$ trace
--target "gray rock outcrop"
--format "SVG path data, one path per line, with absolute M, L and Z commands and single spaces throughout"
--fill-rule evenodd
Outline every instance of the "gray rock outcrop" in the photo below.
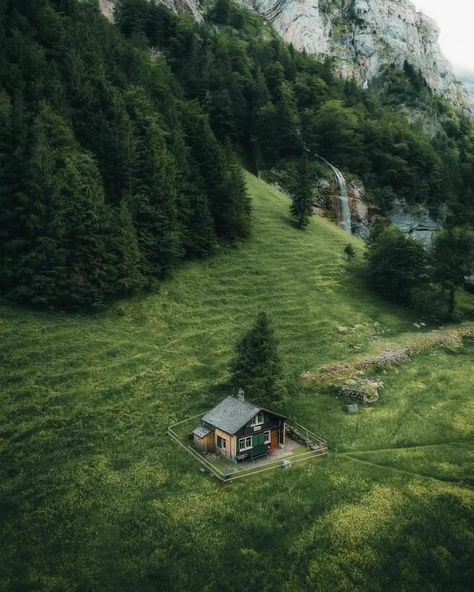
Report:
M 405 60 L 421 72 L 433 92 L 446 96 L 455 105 L 465 107 L 469 104 L 466 91 L 461 83 L 457 80 L 449 63 L 443 55 L 438 42 L 440 30 L 433 20 L 415 9 L 414 4 L 409 0 L 236 0 L 243 5 L 262 14 L 282 37 L 297 48 L 321 56 L 330 56 L 334 58 L 336 68 L 343 77 L 357 79 L 364 88 L 370 85 L 370 81 L 380 73 L 384 65 L 393 64 L 402 67 Z M 188 12 L 198 21 L 202 20 L 199 0 L 160 0 L 174 12 Z M 107 18 L 112 19 L 115 0 L 99 0 L 101 10 Z
M 456 78 L 449 63 L 443 55 L 438 42 L 440 30 L 433 20 L 416 10 L 414 5 L 408 0 L 240 0 L 242 4 L 261 13 L 271 22 L 278 33 L 298 49 L 320 55 L 333 57 L 337 68 L 343 77 L 356 79 L 366 88 L 372 79 L 379 74 L 383 65 L 394 64 L 401 67 L 406 59 L 414 68 L 419 69 L 433 91 L 447 97 L 456 105 L 465 106 L 467 102 L 466 94 L 461 84 Z
M 202 21 L 202 15 L 200 11 L 199 0 L 159 0 L 171 10 L 175 12 L 189 12 L 197 22 Z M 99 0 L 99 6 L 101 11 L 107 19 L 113 21 L 114 6 L 117 0 Z
M 387 213 L 387 217 L 393 225 L 397 226 L 401 230 L 407 235 L 412 237 L 423 243 L 427 246 L 431 245 L 433 239 L 434 233 L 442 227 L 441 221 L 437 221 L 432 218 L 427 211 L 412 211 L 400 204 L 394 204 L 393 208 Z

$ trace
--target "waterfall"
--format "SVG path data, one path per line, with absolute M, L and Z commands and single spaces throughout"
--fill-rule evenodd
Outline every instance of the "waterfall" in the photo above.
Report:
M 352 232 L 351 225 L 351 213 L 350 208 L 346 181 L 343 175 L 340 170 L 333 165 L 328 163 L 335 175 L 339 188 L 339 200 L 341 215 L 341 225 L 346 231 L 350 233 Z
M 326 159 L 316 153 L 312 153 L 305 145 L 303 149 L 322 161 L 331 168 L 335 176 L 339 189 L 339 202 L 341 219 L 340 226 L 349 233 L 352 234 L 352 229 L 351 214 L 346 181 L 341 171 Z
M 341 220 L 340 225 L 344 230 L 350 234 L 352 234 L 352 222 L 346 181 L 341 171 L 331 163 L 323 157 L 316 153 L 313 153 L 306 145 L 302 137 L 301 130 L 297 127 L 296 132 L 300 140 L 303 149 L 308 153 L 324 162 L 328 166 L 330 167 L 334 174 L 339 188 L 339 200 Z

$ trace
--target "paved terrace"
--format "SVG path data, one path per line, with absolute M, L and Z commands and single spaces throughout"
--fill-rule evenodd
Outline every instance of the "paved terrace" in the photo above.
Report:
M 225 473 L 236 473 L 271 464 L 278 460 L 287 459 L 291 461 L 291 458 L 303 453 L 307 452 L 307 448 L 294 440 L 286 437 L 285 447 L 273 450 L 266 456 L 263 456 L 254 460 L 248 460 L 236 463 L 231 461 L 218 453 L 211 453 L 204 456 L 218 469 Z

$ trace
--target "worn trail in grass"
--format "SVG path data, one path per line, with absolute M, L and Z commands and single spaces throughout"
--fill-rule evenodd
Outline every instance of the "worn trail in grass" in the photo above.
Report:
M 333 450 L 364 456 L 376 466 L 335 454 L 322 461 L 222 488 L 166 437 L 167 425 L 204 410 L 221 398 L 234 343 L 262 309 L 273 317 L 288 378 L 357 352 L 372 351 L 382 339 L 411 331 L 417 318 L 367 292 L 356 274 L 362 247 L 355 238 L 356 264 L 348 265 L 342 253 L 349 236 L 325 220 L 314 220 L 307 232 L 296 231 L 288 221 L 288 198 L 249 175 L 247 179 L 254 209 L 255 228 L 251 239 L 238 249 L 222 250 L 212 260 L 187 264 L 155 294 L 115 304 L 98 315 L 30 312 L 2 304 L 0 322 L 0 589 L 11 592 L 18 590 L 79 591 L 85 590 L 196 591 L 322 592 L 337 591 L 468 590 L 473 494 L 467 485 L 472 448 L 473 347 L 427 353 L 405 366 L 380 374 L 386 386 L 378 406 L 354 416 L 345 415 L 343 402 L 314 388 L 300 391 L 296 382 L 286 412 L 326 437 Z M 440 442 L 439 449 L 421 448 L 427 442 Z M 441 446 L 441 442 L 464 441 L 463 446 Z M 415 473 L 437 476 L 445 481 L 427 479 Z M 341 335 L 338 327 L 358 328 Z

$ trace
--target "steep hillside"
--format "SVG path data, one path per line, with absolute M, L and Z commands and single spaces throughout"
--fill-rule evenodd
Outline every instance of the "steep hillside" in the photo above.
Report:
M 0 294 L 23 303 L 57 307 L 103 306 L 112 299 L 154 288 L 184 260 L 207 257 L 220 245 L 245 240 L 251 231 L 251 216 L 239 162 L 277 181 L 291 193 L 300 185 L 307 150 L 324 157 L 349 177 L 356 175 L 366 189 L 365 200 L 377 213 L 390 211 L 395 202 L 430 213 L 436 227 L 447 220 L 452 225 L 468 225 L 474 218 L 474 124 L 432 92 L 420 74 L 409 64 L 387 70 L 380 84 L 384 99 L 362 90 L 352 81 L 342 82 L 330 65 L 283 42 L 262 17 L 227 0 L 219 0 L 207 9 L 205 21 L 200 23 L 147 0 L 119 0 L 114 26 L 101 15 L 96 2 L 49 0 L 23 4 L 8 0 L 0 6 L 0 195 L 1 228 Z M 429 120 L 439 122 L 436 137 L 423 132 L 399 106 L 431 110 Z M 328 176 L 331 171 L 313 159 L 306 168 L 311 178 Z M 320 186 L 311 189 L 314 202 L 324 208 L 328 197 L 320 196 Z M 110 19 L 111 5 L 100 4 Z
M 470 520 L 474 500 L 468 463 L 472 455 L 472 346 L 428 354 L 383 376 L 386 386 L 378 406 L 354 416 L 345 415 L 343 403 L 330 394 L 293 385 L 285 411 L 327 437 L 332 448 L 328 459 L 225 488 L 205 474 L 165 434 L 167 424 L 206 409 L 226 392 L 227 368 L 235 341 L 264 308 L 274 320 L 288 379 L 333 360 L 340 360 L 371 348 L 381 338 L 416 330 L 408 314 L 366 293 L 356 274 L 362 244 L 355 240 L 356 262 L 348 266 L 341 252 L 348 239 L 343 231 L 323 220 L 314 220 L 306 232 L 296 231 L 288 221 L 288 198 L 248 174 L 247 183 L 254 210 L 255 232 L 240 249 L 223 249 L 207 262 L 185 264 L 172 280 L 165 281 L 159 294 L 118 303 L 102 315 L 26 312 L 2 303 L 0 310 L 1 363 L 0 426 L 0 589 L 4 592 L 21 590 L 76 592 L 83 590 L 157 592 L 247 591 L 330 592 L 397 590 L 468 591 L 471 547 Z
M 0 292 L 14 300 L 45 306 L 98 306 L 115 296 L 123 296 L 157 284 L 183 259 L 207 256 L 220 241 L 234 242 L 247 236 L 252 221 L 241 170 L 229 144 L 221 145 L 211 130 L 206 114 L 194 101 L 186 101 L 165 60 L 152 58 L 146 49 L 139 50 L 101 15 L 95 2 L 40 0 L 34 3 L 6 0 L 0 4 L 0 209 L 2 221 L 0 229 Z

